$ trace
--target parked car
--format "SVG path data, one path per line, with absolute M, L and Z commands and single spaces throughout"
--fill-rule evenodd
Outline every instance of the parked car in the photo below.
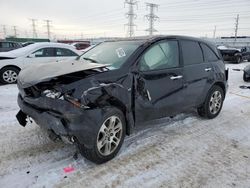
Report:
M 69 59 L 73 60 L 74 59 L 78 56 L 82 54 L 83 53 L 73 48 L 72 46 L 64 44 L 42 42 L 44 43 L 37 43 L 18 49 L 8 52 L 1 52 L 0 55 L 0 82 L 5 83 L 3 84 L 10 83 L 14 83 L 16 82 L 19 71 L 25 66 L 29 65 L 33 65 L 39 63 L 63 60 Z
M 27 42 L 22 43 L 22 46 L 25 47 L 29 45 L 34 44 L 36 42 L 29 41 Z
M 245 60 L 250 61 L 250 47 L 243 47 L 241 50 L 242 56 L 242 60 Z
M 243 79 L 245 82 L 249 82 L 250 80 L 250 65 L 246 66 L 243 70 Z
M 6 41 L 0 41 L 0 52 L 5 52 L 20 48 L 22 47 L 21 43 Z
M 91 46 L 90 43 L 82 42 L 77 42 L 70 44 L 73 46 L 78 50 L 83 50 Z
M 225 47 L 226 46 L 219 46 L 218 48 L 221 53 L 222 57 L 223 57 L 224 61 L 229 61 L 237 63 L 241 63 L 243 60 L 247 60 L 250 61 L 250 51 L 246 51 L 250 49 L 246 48 L 242 49 L 244 50 L 241 49 Z
M 228 73 L 216 47 L 208 42 L 201 39 L 181 36 L 153 36 L 155 37 L 143 38 L 124 39 L 105 42 L 91 49 L 74 61 L 57 63 L 43 64 L 25 68 L 20 73 L 18 80 L 19 95 L 18 102 L 20 110 L 16 117 L 21 125 L 25 126 L 27 122 L 27 116 L 31 117 L 36 123 L 50 132 L 51 138 L 66 138 L 77 145 L 82 155 L 96 163 L 102 163 L 112 159 L 118 153 L 126 134 L 130 135 L 137 123 L 174 115 L 192 108 L 196 108 L 200 116 L 210 119 L 215 117 L 220 113 L 226 93 Z

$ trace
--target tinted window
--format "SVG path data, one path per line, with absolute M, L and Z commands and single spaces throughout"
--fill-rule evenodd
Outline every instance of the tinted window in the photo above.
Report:
M 218 58 L 215 54 L 207 45 L 203 44 L 201 44 L 201 45 L 205 59 L 209 62 L 216 61 L 218 60 Z
M 56 56 L 79 56 L 77 54 L 72 51 L 68 49 L 60 48 L 56 48 Z
M 8 42 L 3 42 L 2 44 L 2 48 L 10 48 L 10 43 Z
M 139 68 L 141 71 L 156 70 L 168 68 L 172 68 L 180 66 L 179 65 L 179 60 L 178 45 L 177 41 L 167 41 L 157 44 L 153 45 L 142 57 L 139 63 Z
M 35 54 L 35 57 L 54 57 L 55 56 L 54 52 L 54 48 L 43 48 L 39 50 L 38 50 L 32 54 Z
M 203 61 L 203 57 L 202 52 L 200 46 L 198 42 L 190 41 L 183 41 L 181 42 L 183 57 L 184 65 L 189 65 L 202 63 Z

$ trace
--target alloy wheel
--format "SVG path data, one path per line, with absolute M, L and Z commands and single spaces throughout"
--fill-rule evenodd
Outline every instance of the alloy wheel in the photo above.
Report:
M 121 140 L 122 136 L 122 122 L 118 116 L 112 116 L 108 118 L 107 118 L 102 125 L 98 133 L 97 140 L 97 148 L 100 154 L 104 156 L 107 156 L 111 154 L 115 151 L 119 144 Z
M 209 109 L 212 114 L 216 114 L 220 109 L 222 104 L 222 93 L 221 95 L 220 91 L 215 91 L 211 96 L 209 103 Z
M 7 70 L 4 72 L 3 73 L 2 77 L 4 81 L 8 83 L 12 83 L 16 82 L 17 78 L 17 76 L 18 76 L 16 72 L 12 70 Z

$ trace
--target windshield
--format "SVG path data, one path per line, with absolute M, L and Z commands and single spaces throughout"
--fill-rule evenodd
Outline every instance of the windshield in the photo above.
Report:
M 109 67 L 113 69 L 117 69 L 121 67 L 132 54 L 139 46 L 140 44 L 134 41 L 118 41 L 114 42 L 105 42 L 100 44 L 92 49 L 91 49 L 85 53 L 79 58 L 91 61 L 100 64 L 107 64 L 111 65 Z

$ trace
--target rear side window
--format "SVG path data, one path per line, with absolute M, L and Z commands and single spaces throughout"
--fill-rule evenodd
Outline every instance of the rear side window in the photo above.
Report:
M 68 49 L 62 48 L 56 48 L 56 56 L 62 57 L 63 56 L 79 56 L 77 54 L 72 51 Z
M 10 48 L 10 43 L 8 42 L 3 42 L 2 44 L 2 48 Z
M 203 63 L 203 56 L 202 51 L 198 42 L 190 41 L 181 41 L 181 45 L 183 56 L 184 65 L 188 65 L 197 64 Z
M 205 60 L 209 62 L 218 61 L 219 59 L 213 51 L 206 45 L 201 43 L 200 45 L 201 45 L 203 52 Z
M 35 54 L 35 57 L 54 57 L 55 56 L 54 52 L 54 48 L 43 48 L 39 50 L 38 50 L 32 54 Z

